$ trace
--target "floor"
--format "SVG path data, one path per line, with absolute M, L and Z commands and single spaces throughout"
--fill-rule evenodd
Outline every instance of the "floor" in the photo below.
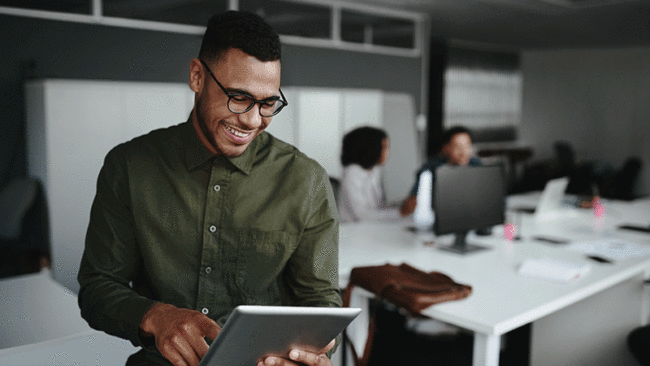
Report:
M 407 365 L 412 366 L 429 366 L 433 365 L 456 366 L 472 366 L 473 334 L 469 332 L 460 332 L 456 334 L 434 335 L 417 334 L 406 329 L 404 316 L 392 308 L 380 307 L 376 309 L 377 329 L 371 353 L 369 366 Z M 525 366 L 529 365 L 530 343 L 530 325 L 509 332 L 503 339 L 503 349 L 500 356 L 500 366 Z

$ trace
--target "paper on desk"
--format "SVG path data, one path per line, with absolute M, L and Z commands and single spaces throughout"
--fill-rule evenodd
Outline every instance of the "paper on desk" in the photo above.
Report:
M 590 271 L 591 267 L 589 264 L 581 264 L 558 260 L 552 259 L 527 259 L 519 268 L 519 273 L 525 276 L 552 281 L 565 283 L 571 280 L 584 276 Z
M 600 256 L 614 261 L 627 259 L 637 257 L 641 257 L 650 255 L 650 247 L 615 239 L 606 240 L 589 242 L 579 242 L 571 244 L 567 247 L 570 249 L 582 252 L 591 255 Z

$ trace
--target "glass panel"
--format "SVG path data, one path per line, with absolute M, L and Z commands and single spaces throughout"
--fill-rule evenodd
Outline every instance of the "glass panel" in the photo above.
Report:
M 103 0 L 104 4 L 103 15 L 110 17 L 116 17 L 132 19 L 156 21 L 162 22 L 201 26 L 206 26 L 209 19 L 213 14 L 219 13 L 228 10 L 228 0 L 181 1 L 177 0 L 137 1 L 129 0 Z
M 253 12 L 263 17 L 274 29 L 278 34 L 285 35 L 299 36 L 309 38 L 323 38 L 327 39 L 331 38 L 331 8 L 322 6 L 277 0 L 253 0 L 239 1 L 239 9 Z
M 83 14 L 87 15 L 91 14 L 91 0 L 59 0 L 55 1 L 49 0 L 0 0 L 0 6 L 12 7 L 16 8 L 36 10 L 52 11 L 77 14 Z
M 415 28 L 415 22 L 412 20 L 385 17 L 353 11 L 343 10 L 341 18 L 341 39 L 348 42 L 363 43 L 369 43 L 376 45 L 396 47 L 409 49 L 414 48 Z
M 373 44 L 377 45 L 404 48 L 415 48 L 415 22 L 411 20 L 398 19 L 394 18 L 378 18 L 381 20 L 375 24 L 373 32 Z
M 444 109 L 444 127 L 448 128 L 452 126 L 461 125 L 474 131 L 474 142 L 510 140 L 515 137 L 513 133 L 520 121 L 522 80 L 518 65 L 518 54 L 486 52 L 454 49 L 449 49 L 449 67 L 445 70 Z
M 371 43 L 373 39 L 367 39 L 365 38 L 372 35 L 370 34 L 366 35 L 366 31 L 371 31 L 372 27 L 372 21 L 374 17 L 370 15 L 345 10 L 341 12 L 341 40 L 348 42 L 361 43 L 368 42 L 366 43 Z

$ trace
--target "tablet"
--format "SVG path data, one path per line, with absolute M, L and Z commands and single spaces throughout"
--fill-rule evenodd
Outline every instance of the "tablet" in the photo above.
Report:
M 243 305 L 235 308 L 218 335 L 198 366 L 247 366 L 256 365 L 258 361 L 267 356 L 276 356 L 287 358 L 290 350 L 296 348 L 312 352 L 318 352 L 326 346 L 343 331 L 348 324 L 362 311 L 358 308 L 310 307 L 276 306 Z

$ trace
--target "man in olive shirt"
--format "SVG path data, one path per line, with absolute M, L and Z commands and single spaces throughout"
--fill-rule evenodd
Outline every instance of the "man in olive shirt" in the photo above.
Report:
M 333 195 L 326 172 L 316 163 L 294 148 L 263 131 L 287 102 L 280 89 L 280 44 L 278 35 L 258 16 L 243 12 L 228 12 L 210 18 L 198 58 L 191 61 L 189 84 L 195 95 L 195 105 L 186 123 L 155 131 L 117 146 L 108 153 L 99 175 L 78 279 L 80 283 L 79 303 L 82 315 L 92 327 L 129 340 L 143 349 L 129 358 L 127 365 L 153 364 L 196 365 L 209 348 L 204 338 L 214 339 L 232 310 L 239 304 L 319 306 L 342 306 L 338 288 L 338 219 Z M 319 354 L 300 352 L 290 354 L 293 361 L 270 357 L 263 361 L 265 365 L 332 365 L 326 354 L 334 346 L 334 341 Z

